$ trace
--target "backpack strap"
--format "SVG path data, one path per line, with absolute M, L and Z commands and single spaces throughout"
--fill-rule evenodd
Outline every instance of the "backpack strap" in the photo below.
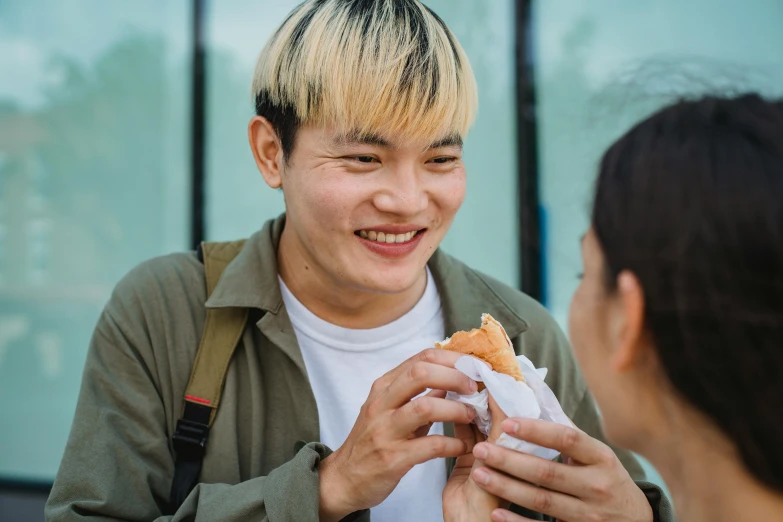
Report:
M 208 308 L 201 339 L 184 398 L 185 402 L 183 416 L 178 422 L 172 441 L 176 454 L 174 475 L 169 500 L 171 514 L 175 513 L 198 482 L 206 447 L 209 431 L 216 414 L 230 361 L 246 326 L 249 310 L 245 308 Z M 211 296 L 225 268 L 243 248 L 245 240 L 231 242 L 213 243 L 203 242 L 199 247 L 199 258 L 204 264 L 207 299 Z

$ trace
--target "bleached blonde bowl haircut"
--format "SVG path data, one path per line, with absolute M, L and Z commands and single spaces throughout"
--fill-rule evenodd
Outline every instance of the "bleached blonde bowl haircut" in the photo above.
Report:
M 266 118 L 278 134 L 286 158 L 293 151 L 297 129 L 304 124 L 332 127 L 339 132 L 354 136 L 379 135 L 401 142 L 414 142 L 455 137 L 464 138 L 474 120 L 478 105 L 477 86 L 467 57 L 455 37 L 440 18 L 418 0 L 307 0 L 294 9 L 266 44 L 257 61 L 252 87 L 257 114 Z

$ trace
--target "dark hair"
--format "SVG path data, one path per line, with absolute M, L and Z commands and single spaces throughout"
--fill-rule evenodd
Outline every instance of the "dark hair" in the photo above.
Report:
M 783 235 L 783 102 L 765 100 L 753 94 L 730 98 L 708 96 L 694 101 L 683 100 L 663 109 L 636 125 L 609 148 L 601 160 L 591 222 L 606 260 L 607 284 L 613 289 L 620 271 L 629 270 L 638 278 L 645 294 L 645 325 L 654 340 L 664 371 L 678 393 L 710 418 L 732 440 L 750 472 L 767 485 L 783 492 Z

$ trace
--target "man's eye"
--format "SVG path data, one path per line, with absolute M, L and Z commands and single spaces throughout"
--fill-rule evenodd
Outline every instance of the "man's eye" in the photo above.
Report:
M 371 163 L 377 160 L 375 159 L 377 158 L 370 156 L 352 156 L 351 159 L 363 163 Z
M 455 162 L 457 158 L 453 157 L 438 157 L 431 160 L 433 163 L 440 164 L 445 164 L 453 162 Z

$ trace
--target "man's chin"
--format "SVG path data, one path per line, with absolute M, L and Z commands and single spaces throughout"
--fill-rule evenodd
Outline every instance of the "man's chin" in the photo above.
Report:
M 415 272 L 406 271 L 406 273 L 396 274 L 392 271 L 381 271 L 373 274 L 361 279 L 363 286 L 368 292 L 387 295 L 394 295 L 401 294 L 414 289 L 421 284 L 422 278 L 426 276 L 423 267 Z

